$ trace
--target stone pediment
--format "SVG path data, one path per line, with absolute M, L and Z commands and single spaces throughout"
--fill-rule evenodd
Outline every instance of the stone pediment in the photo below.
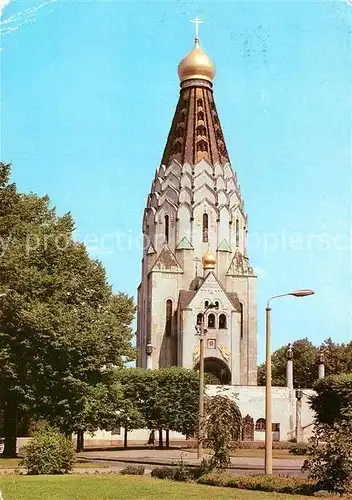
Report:
M 229 294 L 216 276 L 214 272 L 210 271 L 192 297 L 188 305 L 200 310 L 204 310 L 204 304 L 205 300 L 212 302 L 219 301 L 221 309 L 227 311 L 234 310 L 238 311 L 238 302 L 237 297 L 232 297 L 236 294 Z
M 178 244 L 176 248 L 176 250 L 193 250 L 194 248 L 190 242 L 187 237 L 183 237 L 179 243 Z
M 229 245 L 226 240 L 227 239 L 223 239 L 219 246 L 218 245 L 217 251 L 230 252 L 231 252 L 231 249 Z
M 178 262 L 175 256 L 167 244 L 165 244 L 159 254 L 150 272 L 156 272 L 179 273 L 183 273 L 183 269 Z
M 226 274 L 228 276 L 255 276 L 253 269 L 250 265 L 248 258 L 244 257 L 238 250 L 235 253 L 230 265 Z

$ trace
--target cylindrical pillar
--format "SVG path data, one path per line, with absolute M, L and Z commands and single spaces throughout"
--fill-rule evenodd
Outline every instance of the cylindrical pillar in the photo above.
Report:
M 199 345 L 200 349 L 199 368 L 199 413 L 198 432 L 198 436 L 197 457 L 199 460 L 202 456 L 202 432 L 204 409 L 204 333 L 205 335 L 204 328 L 204 314 L 203 312 L 200 328 L 200 341 Z
M 271 310 L 268 306 L 266 309 L 266 381 L 265 414 L 266 423 L 265 442 L 265 472 L 268 476 L 272 474 L 272 434 L 271 393 L 271 376 L 272 378 L 271 369 L 271 321 L 270 314 Z
M 153 347 L 149 342 L 146 347 L 147 361 L 147 369 L 152 369 L 152 357 Z
M 289 389 L 293 389 L 293 353 L 291 344 L 289 344 L 288 349 L 286 355 L 287 360 L 286 365 L 286 382 L 287 386 Z
M 321 353 L 319 355 L 318 375 L 318 378 L 319 380 L 324 378 L 325 376 L 325 370 L 324 355 L 325 354 Z
M 302 402 L 303 392 L 299 389 L 297 390 L 296 391 L 296 424 L 295 435 L 296 441 L 297 443 L 301 441 L 301 418 Z

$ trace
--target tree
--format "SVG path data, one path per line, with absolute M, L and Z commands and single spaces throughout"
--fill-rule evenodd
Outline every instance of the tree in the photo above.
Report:
M 320 380 L 314 385 L 315 393 L 310 399 L 311 408 L 315 411 L 317 422 L 330 425 L 338 424 L 343 421 L 348 421 L 352 423 L 352 373 L 349 374 L 333 375 Z
M 133 299 L 124 294 L 114 295 L 106 280 L 105 270 L 98 261 L 90 259 L 84 245 L 73 240 L 74 224 L 70 213 L 58 218 L 47 196 L 19 193 L 15 185 L 9 183 L 10 165 L 1 163 L 0 168 L 0 403 L 2 414 L 5 441 L 4 456 L 16 455 L 17 423 L 23 414 L 54 415 L 60 406 L 65 407 L 75 380 L 93 387 L 100 383 L 103 369 L 113 366 L 123 366 L 126 360 L 134 359 L 134 351 L 131 346 L 132 332 L 130 325 L 134 315 Z M 66 411 L 67 421 L 72 418 Z
M 325 369 L 326 375 L 334 375 L 345 373 L 352 373 L 352 341 L 346 344 L 342 343 L 343 344 L 334 343 L 330 337 L 324 341 L 320 347 L 320 349 L 324 354 Z
M 310 404 L 316 415 L 316 423 L 308 460 L 304 463 L 304 470 L 309 471 L 309 477 L 318 481 L 318 488 L 342 494 L 347 493 L 352 486 L 352 373 L 348 374 L 332 375 L 320 380 L 314 385 L 315 393 L 310 399 Z
M 128 420 L 128 431 L 141 426 L 141 417 L 145 426 L 150 429 L 159 430 L 163 429 L 176 431 L 188 435 L 194 434 L 197 427 L 197 418 L 199 395 L 199 380 L 196 372 L 183 368 L 173 367 L 159 370 L 146 370 L 130 368 L 117 371 L 116 375 L 121 384 L 124 395 L 124 401 L 119 410 L 120 420 L 123 426 L 125 421 L 122 417 L 127 414 Z M 163 442 L 159 440 L 159 446 Z
M 317 378 L 317 363 L 318 349 L 306 338 L 297 340 L 292 344 L 294 371 L 294 385 L 297 387 L 311 388 L 316 380 Z M 272 384 L 275 386 L 286 386 L 286 372 L 287 354 L 288 344 L 275 351 L 272 355 Z M 265 385 L 266 377 L 266 363 L 262 363 L 258 368 L 258 385 Z
M 236 402 L 232 400 L 223 392 L 214 396 L 206 398 L 205 407 L 205 417 L 202 424 L 202 428 L 203 442 L 213 450 L 213 455 L 211 460 L 212 466 L 224 469 L 231 463 L 230 458 L 230 452 L 234 447 L 234 442 L 238 440 L 240 433 L 242 419 L 241 414 Z

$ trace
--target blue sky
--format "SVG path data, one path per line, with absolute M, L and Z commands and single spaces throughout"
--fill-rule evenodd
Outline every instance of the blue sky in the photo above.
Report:
M 91 255 L 103 261 L 113 288 L 135 295 L 140 276 L 142 212 L 155 169 L 159 164 L 178 97 L 177 63 L 192 47 L 194 27 L 189 21 L 197 15 L 207 22 L 200 27 L 201 44 L 216 63 L 215 97 L 233 167 L 237 171 L 249 219 L 249 251 L 252 264 L 258 273 L 259 360 L 264 357 L 264 323 L 266 298 L 295 288 L 313 288 L 317 295 L 303 299 L 285 298 L 273 303 L 273 348 L 306 335 L 316 344 L 329 336 L 339 342 L 352 340 L 351 301 L 351 26 L 352 6 L 349 1 L 245 2 L 176 2 L 58 1 L 45 4 L 19 1 L 7 4 L 2 16 L 1 85 L 1 160 L 13 163 L 13 177 L 21 190 L 48 193 L 60 214 L 71 211 L 76 222 L 77 237 L 88 244 Z M 101 238 L 106 234 L 115 235 L 106 239 L 104 249 Z

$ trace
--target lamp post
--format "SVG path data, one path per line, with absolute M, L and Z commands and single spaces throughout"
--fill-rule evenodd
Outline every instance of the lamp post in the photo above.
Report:
M 272 382 L 271 377 L 272 379 L 271 352 L 271 311 L 270 304 L 271 300 L 281 297 L 287 296 L 302 297 L 315 294 L 313 290 L 307 289 L 298 290 L 282 294 L 271 297 L 267 302 L 266 313 L 266 380 L 265 403 L 265 418 L 266 422 L 265 443 L 265 472 L 268 476 L 272 474 L 272 397 L 271 392 Z
M 200 325 L 196 324 L 196 331 L 199 336 L 199 397 L 199 409 L 198 432 L 197 455 L 198 460 L 202 455 L 202 424 L 204 412 L 204 342 L 205 336 L 207 331 L 204 326 L 204 321 L 206 312 L 210 309 L 217 309 L 218 307 L 216 304 L 210 303 L 201 315 L 201 320 Z

